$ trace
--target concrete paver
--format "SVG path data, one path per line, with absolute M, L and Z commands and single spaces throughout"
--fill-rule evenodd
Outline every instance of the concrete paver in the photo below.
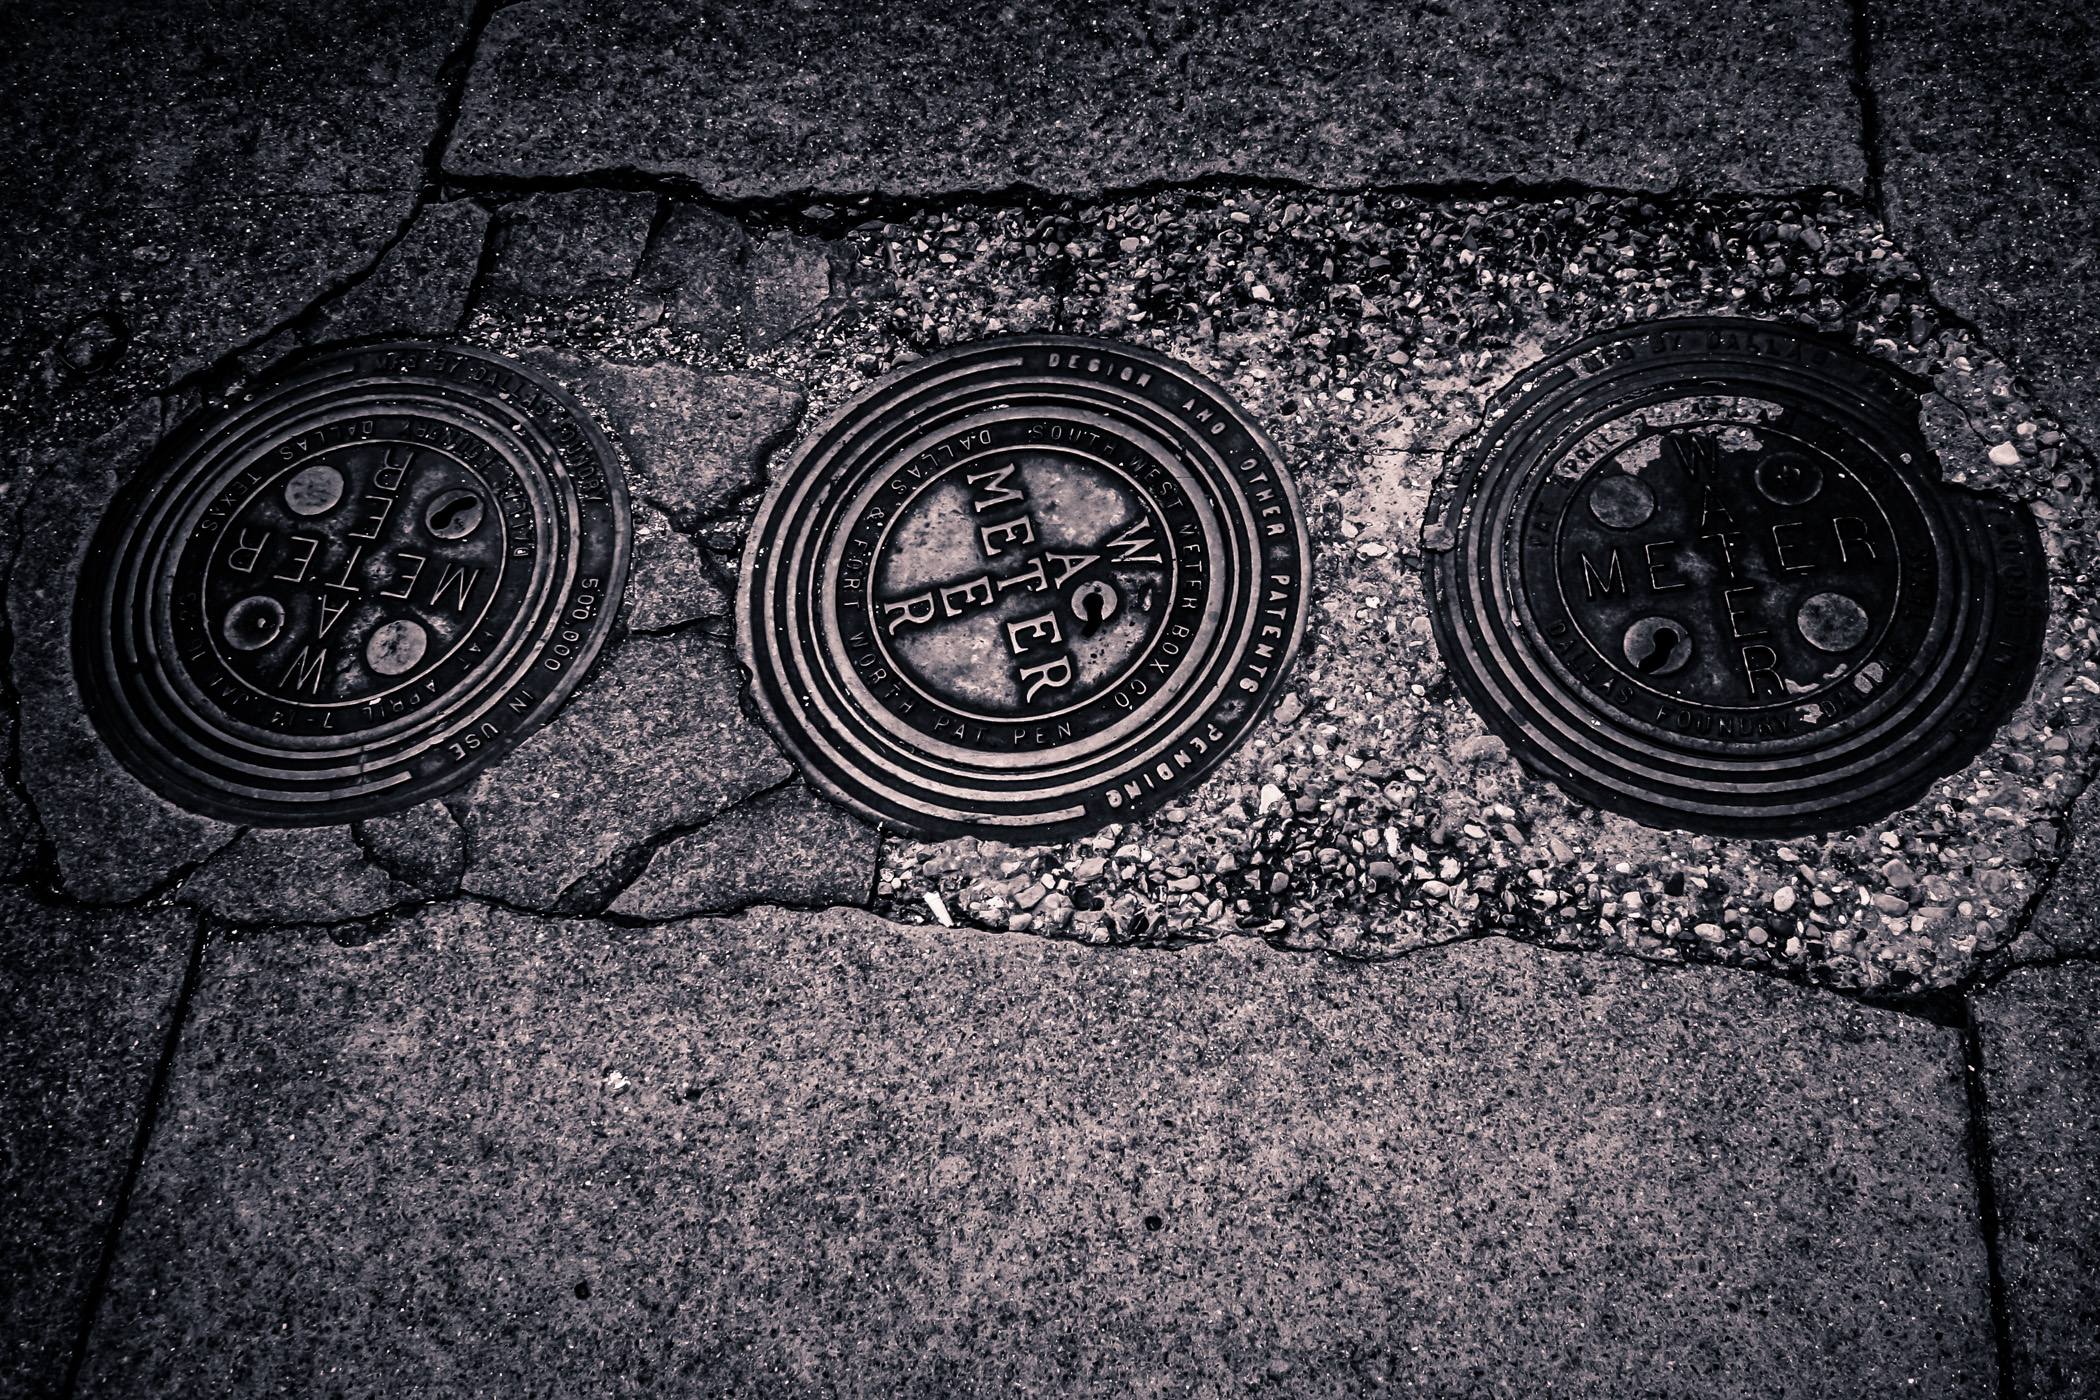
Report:
M 30 0 L 0 13 L 0 50 L 9 53 L 0 108 L 0 381 L 14 389 L 83 317 L 111 314 L 130 343 L 114 372 L 150 389 L 210 362 L 292 316 L 329 287 L 363 270 L 406 224 L 422 185 L 425 150 L 441 110 L 443 61 L 466 34 L 467 0 L 402 8 L 372 0 L 173 7 L 144 0 L 81 6 Z M 70 373 L 53 358 L 43 364 L 62 386 Z
M 2058 0 L 1959 0 L 1939 5 L 1891 4 L 1870 0 L 1870 82 L 1879 108 L 1882 187 L 1892 230 L 1923 259 L 1939 297 L 1986 332 L 2048 403 L 2067 416 L 2089 444 L 2100 438 L 2100 132 L 2100 21 L 2090 6 Z
M 1956 1031 L 1764 979 L 1479 942 L 1380 967 L 1280 954 L 1250 939 L 1182 952 L 1090 950 L 1019 936 L 900 927 L 850 912 L 624 928 L 454 904 L 432 908 L 357 948 L 285 931 L 214 941 L 128 1223 L 82 1387 L 84 1395 L 259 1395 L 339 1376 L 379 1393 L 1240 1394 L 1408 1393 L 1723 1396 L 1994 1395 L 1984 1244 L 1961 1148 L 1966 1119 Z
M 2100 965 L 2076 963 L 2016 970 L 1974 999 L 1987 1098 L 1991 1164 L 1999 1226 L 1998 1249 L 2009 1327 L 2010 1393 L 2023 1399 L 2100 1394 Z
M 992 0 L 927 8 L 838 3 L 720 7 L 670 0 L 611 9 L 577 0 L 544 0 L 498 10 L 485 32 L 444 169 L 461 177 L 571 177 L 619 170 L 687 178 L 718 199 L 767 199 L 876 190 L 905 197 L 1025 186 L 1073 195 L 1229 174 L 1295 180 L 1323 186 L 1471 181 L 1577 182 L 1614 189 L 1767 191 L 1862 186 L 1865 170 L 1849 86 L 1851 15 L 1836 0 L 1787 0 L 1730 16 L 1684 0 L 1636 8 L 1586 2 L 1537 12 L 1521 5 L 1436 3 L 1404 9 L 1349 0 L 1215 7 L 1170 3 L 1112 9 L 1008 6 Z
M 42 905 L 17 890 L 0 891 L 0 1320 L 0 1392 L 25 1400 L 61 1395 L 90 1290 L 115 1213 L 154 1075 L 163 1052 L 194 941 L 196 916 L 173 908 L 151 913 L 91 913 Z

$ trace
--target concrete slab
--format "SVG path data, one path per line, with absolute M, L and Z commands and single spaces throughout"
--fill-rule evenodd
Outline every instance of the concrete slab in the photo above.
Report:
M 93 913 L 42 905 L 17 890 L 0 891 L 0 1320 L 0 1391 L 23 1400 L 61 1395 L 93 1277 L 100 1261 L 193 946 L 195 915 L 171 908 L 152 913 Z
M 2023 1398 L 2100 1395 L 2100 965 L 2075 963 L 2055 967 L 2019 969 L 1974 999 L 1989 1112 L 1990 1155 L 1999 1226 L 1998 1249 L 2010 1335 L 2010 1394 Z
M 1476 942 L 1373 967 L 1236 940 L 1183 952 L 1088 949 L 1013 935 L 902 927 L 844 911 L 628 928 L 457 904 L 430 909 L 359 948 L 290 933 L 214 943 L 92 1343 L 83 1395 L 241 1396 L 345 1383 L 375 1393 L 1239 1394 L 1243 1392 L 1732 1396 L 1995 1395 L 1983 1243 L 1964 1157 L 1965 1099 L 1954 1031 L 1766 978 Z
M 2006 351 L 2041 399 L 2066 417 L 2089 444 L 2100 434 L 2100 166 L 2100 19 L 2090 6 L 2058 0 L 1959 0 L 1949 4 L 1911 5 L 1869 0 L 1871 82 L 1879 108 L 1884 195 L 1892 231 L 1921 257 L 1938 296 Z
M 0 12 L 0 50 L 10 54 L 0 88 L 0 379 L 25 415 L 50 411 L 33 386 L 59 391 L 116 380 L 152 391 L 261 335 L 369 264 L 403 228 L 415 204 L 444 92 L 439 70 L 466 32 L 467 0 L 445 0 L 407 12 L 378 0 L 263 1 L 239 6 L 171 6 L 140 0 L 83 6 L 28 0 Z M 69 336 L 98 315 L 115 329 L 88 333 L 72 348 L 91 357 L 86 369 L 68 361 Z
M 1586 2 L 1541 11 L 1475 0 L 1400 8 L 1353 0 L 1213 6 L 1015 7 L 988 0 L 925 7 L 825 3 L 717 6 L 674 0 L 609 9 L 580 0 L 533 0 L 499 10 L 487 27 L 444 169 L 460 178 L 573 176 L 617 170 L 687 178 L 719 198 L 762 199 L 878 192 L 905 197 L 1025 186 L 1071 196 L 1228 174 L 1299 180 L 1326 187 L 1483 181 L 1580 182 L 1612 189 L 1770 191 L 1862 185 L 1857 112 L 1848 87 L 1851 15 L 1838 0 L 1786 0 L 1728 17 L 1688 0 L 1632 8 Z

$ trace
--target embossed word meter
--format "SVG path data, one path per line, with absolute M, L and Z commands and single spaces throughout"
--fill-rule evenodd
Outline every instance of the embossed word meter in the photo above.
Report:
M 1903 805 L 1979 750 L 2034 675 L 2046 609 L 2045 567 L 2033 522 L 2010 503 L 1944 485 L 1918 425 L 1917 393 L 1890 367 L 1786 326 L 1705 318 L 1626 328 L 1580 344 L 1527 371 L 1501 394 L 1482 442 L 1435 510 L 1452 542 L 1428 561 L 1439 643 L 1468 697 L 1523 758 L 1586 798 L 1657 823 L 1771 833 L 1852 825 Z
M 446 346 L 396 342 L 310 361 L 178 430 L 107 515 L 92 546 L 75 611 L 74 667 L 100 733 L 133 774 L 181 806 L 234 821 L 285 826 L 337 822 L 401 808 L 463 782 L 548 719 L 581 678 L 617 613 L 628 558 L 628 506 L 617 460 L 591 417 L 553 382 L 495 354 Z
M 997 831 L 1015 840 L 1051 839 L 1151 808 L 1207 773 L 1244 735 L 1290 664 L 1305 626 L 1307 543 L 1292 484 L 1268 438 L 1215 386 L 1166 358 L 1107 342 L 1055 337 L 998 340 L 939 353 L 883 380 L 810 437 L 761 509 L 747 545 L 738 633 L 762 712 L 775 735 L 821 788 L 890 828 L 931 836 Z

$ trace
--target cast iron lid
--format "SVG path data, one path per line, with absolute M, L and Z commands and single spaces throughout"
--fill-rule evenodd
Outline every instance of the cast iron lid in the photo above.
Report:
M 1627 327 L 1586 340 L 1526 370 L 1496 398 L 1482 442 L 1433 507 L 1425 539 L 1436 636 L 1449 669 L 1476 708 L 1524 761 L 1585 800 L 1657 825 L 1771 835 L 1858 825 L 1909 803 L 1975 755 L 2027 690 L 2038 662 L 2047 606 L 2046 567 L 2032 518 L 2009 502 L 1940 484 L 1938 463 L 1919 430 L 1917 381 L 1842 345 L 1789 327 L 1738 319 L 1682 319 Z
M 238 822 L 294 826 L 333 823 L 401 809 L 454 786 L 500 757 L 554 713 L 587 669 L 618 611 L 631 533 L 624 481 L 610 446 L 587 412 L 550 380 L 488 351 L 396 342 L 310 360 L 183 425 L 115 502 L 93 540 L 75 603 L 75 671 L 97 729 L 128 770 L 181 807 Z
M 1308 545 L 1293 486 L 1269 438 L 1218 387 L 1168 358 L 1108 341 L 1037 336 L 1001 339 L 944 350 L 883 378 L 805 440 L 758 512 L 744 555 L 738 639 L 764 721 L 814 785 L 888 828 L 934 838 L 973 833 L 1019 842 L 1057 839 L 1147 810 L 1199 780 L 1242 739 L 1288 670 L 1306 623 Z

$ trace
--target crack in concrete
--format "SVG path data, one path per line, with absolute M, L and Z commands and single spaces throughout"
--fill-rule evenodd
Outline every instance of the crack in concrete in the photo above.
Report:
M 807 187 L 772 196 L 735 199 L 719 196 L 689 177 L 622 166 L 538 176 L 446 174 L 446 188 L 498 197 L 597 189 L 651 194 L 699 205 L 743 221 L 814 232 L 837 225 L 837 218 L 807 218 L 802 211 L 820 205 L 839 217 L 890 218 L 915 212 L 951 212 L 965 205 L 998 207 L 1040 203 L 1108 204 L 1174 193 L 1205 194 L 1243 192 L 1403 198 L 1432 203 L 1507 197 L 1529 203 L 1601 194 L 1612 199 L 1632 198 L 1657 204 L 1720 203 L 1737 200 L 1815 204 L 1834 190 L 1858 197 L 1860 192 L 1827 183 L 1784 189 L 1648 189 L 1565 180 L 1535 181 L 1514 177 L 1444 181 L 1325 184 L 1293 178 L 1217 172 L 1082 189 L 1059 189 L 1018 181 L 995 187 L 954 186 L 934 194 L 903 196 L 875 188 L 844 190 Z
M 555 914 L 595 918 L 626 927 L 654 926 L 678 921 L 674 918 L 655 919 L 610 913 L 607 908 L 645 872 L 656 854 L 674 841 L 709 828 L 760 799 L 801 784 L 800 772 L 725 806 L 702 821 L 662 830 L 619 852 L 572 882 L 556 899 Z M 607 872 L 607 878 L 583 889 L 601 871 Z M 725 912 L 766 903 L 762 898 Z M 874 880 L 870 879 L 870 903 Z
M 768 446 L 760 460 L 757 484 L 747 489 L 729 506 L 702 519 L 696 519 L 691 528 L 680 533 L 689 535 L 705 528 L 707 524 L 735 518 L 750 501 L 760 496 L 769 488 L 771 459 L 787 441 L 791 441 L 801 426 L 800 422 L 781 434 L 778 440 Z M 1530 913 L 1525 908 L 1516 919 L 1499 921 L 1486 927 L 1457 934 L 1450 938 L 1426 943 L 1421 946 L 1441 946 L 1474 938 L 1502 936 L 1515 938 L 1539 947 L 1554 948 L 1554 944 L 1548 937 L 1539 936 L 1550 934 L 1551 930 L 1541 925 L 1534 927 L 1535 921 L 1521 917 L 1521 913 Z M 622 858 L 615 863 L 625 867 L 632 861 L 633 868 L 629 878 L 618 882 L 619 888 L 606 887 L 603 900 L 595 899 L 587 903 L 602 906 L 618 896 L 619 892 L 646 868 L 647 857 L 669 842 L 706 826 L 717 818 L 710 818 L 708 822 L 658 833 L 631 850 L 622 853 Z M 136 908 L 173 897 L 181 884 L 209 859 L 224 850 L 223 846 L 203 859 L 185 867 L 144 895 L 125 905 L 92 907 Z M 1776 973 L 1769 969 L 1746 968 L 1741 970 L 1758 972 L 1819 990 L 1831 991 L 1870 1004 L 1878 1004 L 1885 1000 L 1874 995 L 1826 985 L 1815 981 L 1795 978 L 1785 973 Z M 720 619 L 698 619 L 669 628 L 648 630 L 637 635 L 660 635 L 689 630 L 697 630 L 717 640 L 723 640 L 719 635 Z M 2036 892 L 2022 912 L 2018 925 L 2022 932 L 2031 920 L 2035 910 L 2061 864 L 2062 858 L 2060 853 L 2048 873 L 2038 884 Z M 1657 966 L 1693 966 L 1695 961 L 1675 956 L 1663 957 L 1606 950 L 1606 956 L 1628 956 L 1634 960 Z M 1157 948 L 1171 948 L 1212 941 L 1208 939 L 1192 939 L 1126 942 L 1099 946 L 1139 946 Z M 1362 957 L 1331 949 L 1307 949 L 1272 940 L 1265 940 L 1282 952 L 1328 951 L 1349 961 L 1377 961 L 1381 959 Z M 1954 990 L 1958 992 L 1980 984 L 1987 978 L 1994 980 L 2010 967 L 1988 970 L 1982 969 L 1954 985 Z M 625 638 L 624 634 L 611 640 L 594 664 L 591 676 L 616 657 Z M 459 821 L 466 842 L 468 863 L 472 864 L 475 833 L 471 824 L 454 811 L 455 819 Z M 1947 319 L 1961 324 L 1979 344 L 1988 349 L 1988 343 L 1981 333 L 1967 323 L 1949 313 Z M 438 902 L 425 898 L 407 900 L 393 907 L 390 913 L 420 907 L 423 903 Z M 603 917 L 602 913 L 594 912 L 586 905 L 559 911 L 572 916 Z M 912 207 L 919 209 L 937 208 L 942 201 L 911 201 Z M 652 232 L 661 225 L 666 211 L 660 207 L 652 221 Z M 622 918 L 619 923 L 647 924 L 669 921 Z M 485 243 L 483 254 L 484 266 L 477 271 L 477 286 L 486 267 L 489 251 Z M 1469 432 L 1477 433 L 1484 419 L 1476 418 L 1469 425 Z M 1085 942 L 1083 939 L 1052 936 L 1047 941 Z M 704 559 L 712 574 L 717 572 L 710 554 Z M 573 883 L 570 889 L 563 892 L 562 899 L 566 903 L 575 887 Z M 485 900 L 493 905 L 510 908 L 499 900 Z M 1248 182 L 1234 182 L 1235 187 L 1244 187 Z M 1290 188 L 1287 182 L 1276 182 L 1281 187 Z M 323 298 L 315 306 L 323 305 L 328 298 Z M 2089 765 L 2088 774 L 2089 779 L 2094 765 Z M 781 784 L 766 790 L 775 792 Z M 276 925 L 258 925 L 255 927 L 272 927 Z M 721 205 L 726 210 L 732 206 Z M 1530 933 L 1535 937 L 1523 937 Z
M 1965 994 L 1971 996 L 1995 986 L 2018 972 L 2030 970 L 2044 970 L 2076 966 L 2100 965 L 2100 950 L 2074 949 L 2050 955 L 1996 965 L 1980 973 L 1962 988 Z
M 701 912 L 660 919 L 524 907 L 482 892 L 463 891 L 453 896 L 407 902 L 363 918 L 323 924 L 285 922 L 242 924 L 214 920 L 212 925 L 224 935 L 261 936 L 302 928 L 323 928 L 339 947 L 363 947 L 384 939 L 387 929 L 425 911 L 470 904 L 548 923 L 583 920 L 632 929 L 655 928 L 699 921 L 735 921 L 749 918 L 755 910 L 769 908 L 791 913 L 820 913 L 825 911 L 759 900 L 729 910 Z M 1534 942 L 1502 929 L 1470 929 L 1380 957 L 1363 957 L 1341 949 L 1295 947 L 1271 942 L 1251 932 L 1226 936 L 1264 944 L 1274 954 L 1326 959 L 1365 974 L 1459 945 L 1497 940 L 1565 959 L 1598 958 L 1637 962 L 1658 972 L 1677 974 L 1704 971 L 1732 975 L 1770 976 L 1750 968 L 1633 956 L 1607 948 L 1584 948 Z M 1832 993 L 1853 1004 L 1960 1032 L 1969 1022 L 1967 997 L 1954 991 L 1923 998 L 1898 998 L 1846 992 L 1792 979 L 1777 979 L 1810 996 Z M 1037 933 L 1001 933 L 958 924 L 943 931 L 990 938 L 1022 938 L 1081 947 L 1102 955 L 1124 953 L 1173 955 L 1221 943 L 1224 939 L 1195 939 L 1096 945 L 1081 939 Z M 942 928 L 936 924 L 912 924 L 890 919 L 858 906 L 831 906 L 854 909 L 895 929 Z M 359 929 L 367 936 L 354 940 L 338 937 L 338 930 Z
M 712 199 L 686 181 L 631 171 L 598 172 L 533 180 L 490 178 L 446 181 L 442 175 L 442 152 L 463 97 L 465 74 L 483 27 L 496 7 L 490 0 L 480 0 L 469 26 L 469 32 L 443 68 L 450 89 L 426 155 L 426 182 L 408 218 L 388 249 L 400 240 L 416 215 L 445 188 L 495 194 L 590 188 L 631 188 L 701 203 L 747 224 L 778 221 L 836 228 L 836 221 L 806 219 L 796 206 L 818 199 L 838 199 L 836 195 L 805 193 L 766 200 L 732 201 Z M 1097 192 L 1082 196 L 1093 201 L 1171 190 L 1202 192 L 1219 189 L 1362 194 L 1389 193 L 1417 199 L 1436 200 L 1501 195 L 1537 200 L 1595 193 L 1638 197 L 1665 204 L 1681 203 L 1693 196 L 1671 196 L 1562 182 L 1529 184 L 1513 180 L 1421 185 L 1339 187 L 1333 191 L 1301 181 L 1209 176 L 1190 180 L 1153 182 L 1124 191 Z M 862 217 L 937 211 L 982 202 L 1068 201 L 1083 197 L 1016 184 L 1002 192 L 950 191 L 935 197 L 900 199 L 874 194 L 852 197 Z M 724 508 L 692 521 L 681 533 L 690 537 L 712 524 L 733 522 L 770 488 L 772 457 L 802 429 L 799 422 L 763 451 L 754 482 Z M 218 360 L 213 368 L 226 371 L 242 355 L 278 336 L 367 278 L 386 253 L 384 248 L 365 271 L 322 294 L 295 317 Z M 1949 309 L 1931 292 L 1928 278 L 1924 299 L 1945 324 L 1960 328 L 1983 349 L 1990 350 L 1989 338 L 1972 322 Z M 2062 863 L 2061 848 L 2019 918 L 2017 927 L 2024 932 Z M 116 908 L 139 907 L 169 896 L 204 861 L 198 861 L 137 900 Z M 1519 919 L 1508 927 L 1491 927 L 1422 946 L 1439 946 L 1476 937 L 1509 936 L 1529 931 L 1527 920 Z M 1855 75 L 1864 83 L 1867 35 L 1865 13 L 1856 9 Z M 719 619 L 699 619 L 670 628 L 649 630 L 641 636 L 696 629 L 718 640 Z M 1818 194 L 1768 195 L 1734 194 L 1698 194 L 1698 203 L 1735 198 L 1814 200 Z M 1994 979 L 2011 969 L 1985 967 L 1954 985 L 1958 992 Z M 657 834 L 635 850 L 645 855 L 680 836 L 707 824 Z M 485 239 L 474 285 L 480 291 L 489 270 L 494 243 Z M 734 580 L 724 580 L 713 552 L 703 551 L 703 567 L 733 594 Z M 1861 100 L 1867 123 L 1870 154 L 1874 149 L 1872 90 L 1864 90 Z M 1655 965 L 1686 966 L 1691 960 L 1611 952 Z M 1875 997 L 1805 980 L 1800 984 L 1874 1003 Z M 649 238 L 653 243 L 668 214 L 668 204 L 660 204 L 652 216 Z M 593 673 L 616 655 L 623 637 L 613 639 L 597 660 Z M 475 833 L 455 809 L 466 840 L 470 864 Z M 200 371 L 172 386 L 176 389 L 212 372 Z M 1287 944 L 1271 943 L 1281 951 L 1336 951 L 1293 948 Z M 1377 961 L 1337 951 L 1337 956 L 1359 961 Z M 1798 980 L 1766 969 L 1743 969 Z M 416 908 L 419 901 L 408 901 L 398 908 Z M 1552 942 L 1541 940 L 1532 946 L 1552 947 Z M 1870 158 L 1870 169 L 1878 168 L 1878 158 Z M 1869 198 L 1879 200 L 1878 183 Z M 1481 422 L 1474 421 L 1469 430 L 1477 433 Z M 1190 938 L 1185 944 L 1210 941 Z
M 749 224 L 812 225 L 799 211 L 809 203 L 845 201 L 865 218 L 977 205 L 1072 200 L 1103 202 L 1174 190 L 1252 189 L 1277 192 L 1385 194 L 1435 201 L 1502 196 L 1544 200 L 1596 193 L 1661 202 L 1685 197 L 1562 182 L 1531 184 L 1515 180 L 1422 185 L 1324 187 L 1301 182 L 1218 175 L 1073 194 L 1016 183 L 1001 190 L 952 190 L 939 196 L 906 200 L 865 193 L 798 192 L 772 199 L 734 202 L 713 199 L 691 182 L 627 168 L 537 179 L 447 178 L 441 165 L 483 31 L 499 4 L 478 0 L 461 41 L 439 70 L 447 91 L 425 155 L 423 182 L 402 224 L 362 269 L 320 293 L 302 310 L 169 386 L 168 392 L 242 377 L 239 360 L 302 324 L 369 278 L 428 206 L 450 189 L 495 196 L 591 188 L 630 188 L 697 202 Z M 2010 1327 L 2002 1271 L 1981 1045 L 1972 996 L 2019 969 L 2100 962 L 2100 954 L 2076 953 L 1981 967 L 1940 998 L 1885 998 L 1779 974 L 1782 981 L 1961 1030 L 1970 1124 L 1968 1149 L 1986 1247 L 2001 1396 L 2012 1396 Z M 61 1394 L 76 1395 L 134 1191 L 147 1154 L 211 938 L 266 933 L 296 924 L 233 924 L 200 914 L 185 972 L 83 1311 Z M 470 902 L 547 922 L 585 916 L 625 927 L 649 927 L 695 919 L 748 919 L 750 908 L 656 920 L 602 913 L 662 847 L 800 779 L 792 778 L 733 803 L 704 822 L 658 832 L 611 863 L 632 871 L 595 901 L 597 909 L 533 911 L 478 893 L 410 899 L 367 918 L 323 926 L 341 947 L 370 944 L 419 911 Z M 1303 948 L 1264 939 L 1276 952 L 1327 954 L 1340 964 L 1385 965 L 1466 943 L 1501 939 L 1562 956 L 1626 958 L 1660 968 L 1727 967 L 1620 951 L 1563 947 L 1528 937 L 1522 919 L 1516 929 L 1473 928 L 1374 959 L 1334 948 Z M 1864 3 L 1853 0 L 1852 92 L 1860 107 L 1869 204 L 1886 229 L 1879 109 L 1870 79 L 1872 25 Z M 194 871 L 239 839 L 244 827 L 224 845 L 125 906 L 90 906 L 28 880 L 35 897 L 71 907 L 145 909 L 170 900 Z M 710 524 L 733 519 L 769 488 L 771 457 L 801 429 L 799 423 L 763 451 L 753 488 L 679 533 L 690 536 Z M 1946 325 L 1960 328 L 1985 350 L 1992 347 L 1982 328 L 1944 303 L 1922 265 L 1923 299 Z M 1217 941 L 1203 938 L 1097 945 L 1082 938 L 1033 935 L 1046 941 L 1164 953 Z M 2024 934 L 2062 869 L 2068 838 L 2040 878 L 2015 927 Z M 1700 200 L 1763 198 L 1815 201 L 1821 188 L 1802 192 L 1698 194 Z M 447 800 L 471 865 L 476 837 L 463 803 Z M 5 781 L 19 790 L 19 732 L 3 761 Z M 490 269 L 493 239 L 485 241 L 473 285 L 478 294 Z M 43 836 L 33 868 L 52 874 L 49 837 Z M 10 679 L 0 670 L 0 704 L 19 711 Z M 700 619 L 640 635 L 706 629 L 718 619 Z M 620 650 L 614 638 L 599 656 L 592 675 Z M 703 567 L 722 584 L 714 554 L 703 549 Z M 658 208 L 648 236 L 653 245 L 668 210 Z M 0 627 L 0 664 L 14 643 L 11 633 Z M 1768 969 L 1728 967 L 1729 971 L 1774 976 Z M 355 928 L 366 936 L 348 941 L 335 931 Z M 1950 1017 L 1944 998 L 1955 998 L 1961 1015 Z M 564 903 L 588 875 L 562 892 Z M 2088 763 L 2084 776 L 2089 783 L 2099 765 Z M 0 597 L 10 579 L 0 569 Z M 384 869 L 361 840 L 358 848 Z
M 441 159 L 463 104 L 471 67 L 487 25 L 498 7 L 497 0 L 476 0 L 459 43 L 439 66 L 437 77 L 443 90 L 430 139 L 425 143 L 420 184 L 409 208 L 393 235 L 385 240 L 361 269 L 343 277 L 310 299 L 304 307 L 168 385 L 164 393 L 236 383 L 247 376 L 241 360 L 310 322 L 319 310 L 369 280 L 388 256 L 406 237 L 425 208 L 437 201 L 443 189 Z

